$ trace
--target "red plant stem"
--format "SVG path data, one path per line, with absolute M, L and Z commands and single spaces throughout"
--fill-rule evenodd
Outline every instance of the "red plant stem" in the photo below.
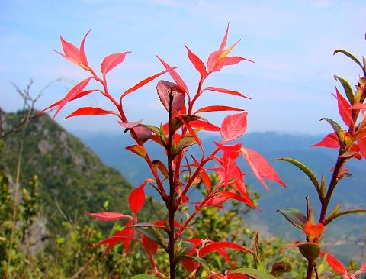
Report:
M 314 267 L 314 261 L 308 261 L 307 273 L 307 277 L 305 278 L 310 279 L 312 278 L 312 275 Z
M 172 153 L 173 139 L 174 133 L 172 123 L 173 125 L 173 95 L 171 90 L 169 96 L 169 134 L 167 151 L 168 161 L 169 191 L 169 199 L 167 205 L 169 213 L 169 243 L 168 247 L 170 270 L 170 279 L 175 279 L 175 271 L 176 267 L 175 254 L 175 241 L 174 234 L 175 236 L 174 225 L 176 208 L 175 199 L 175 184 L 174 180 L 173 159 Z
M 204 78 L 201 77 L 201 79 L 198 85 L 197 91 L 196 94 L 192 100 L 193 101 L 189 103 L 188 114 L 191 114 L 192 112 L 193 107 L 195 102 L 200 95 L 201 95 L 201 91 L 202 85 L 204 81 Z
M 208 161 L 212 160 L 212 156 L 213 158 L 219 150 L 219 148 L 216 148 L 206 159 L 202 160 L 200 165 L 197 168 L 193 174 L 190 178 L 186 185 L 186 186 L 183 191 L 181 195 L 182 196 L 184 196 L 188 191 L 195 178 L 196 178 L 200 171 Z
M 177 240 L 187 227 L 191 221 L 192 221 L 196 214 L 200 212 L 200 210 L 196 210 L 195 208 L 195 210 L 189 217 L 182 226 L 179 230 L 175 235 L 175 239 Z M 206 196 L 202 201 L 199 206 L 199 208 L 202 208 L 211 197 L 213 197 L 216 192 L 222 185 L 220 182 L 219 184 L 217 184 L 213 191 Z

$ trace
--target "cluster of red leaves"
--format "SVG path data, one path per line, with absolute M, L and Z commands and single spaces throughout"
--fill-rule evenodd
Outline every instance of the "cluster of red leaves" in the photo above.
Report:
M 169 244 L 155 240 L 136 228 L 144 228 L 158 235 L 164 231 L 176 230 L 174 239 L 178 240 L 195 216 L 203 207 L 212 206 L 221 207 L 226 200 L 233 199 L 244 203 L 253 208 L 257 208 L 247 193 L 242 172 L 236 162 L 241 154 L 261 183 L 268 189 L 265 179 L 274 181 L 286 187 L 268 161 L 254 150 L 243 147 L 241 143 L 229 144 L 244 134 L 247 127 L 247 112 L 240 108 L 221 105 L 211 105 L 194 110 L 195 101 L 205 92 L 216 92 L 245 98 L 249 98 L 236 90 L 210 86 L 202 88 L 209 75 L 219 71 L 226 66 L 237 64 L 242 61 L 254 62 L 246 58 L 228 55 L 239 41 L 226 48 L 229 26 L 228 25 L 223 39 L 218 50 L 212 52 L 205 63 L 187 47 L 189 60 L 200 75 L 196 94 L 191 94 L 186 84 L 177 71 L 161 58 L 158 57 L 165 70 L 144 79 L 122 93 L 118 101 L 109 93 L 106 76 L 113 69 L 124 61 L 129 51 L 111 54 L 103 59 L 100 69 L 101 77 L 88 63 L 84 48 L 85 40 L 89 32 L 84 37 L 79 48 L 60 37 L 63 51 L 60 55 L 78 65 L 90 75 L 72 88 L 65 96 L 42 111 L 55 108 L 54 117 L 70 102 L 95 92 L 99 93 L 111 101 L 117 111 L 112 111 L 97 107 L 82 107 L 71 113 L 66 118 L 83 115 L 114 115 L 119 118 L 118 123 L 129 131 L 136 144 L 125 148 L 143 158 L 151 169 L 152 177 L 147 179 L 138 187 L 132 191 L 128 199 L 129 206 L 133 215 L 128 215 L 115 212 L 86 213 L 91 216 L 104 221 L 127 219 L 126 227 L 109 238 L 101 241 L 96 246 L 108 244 L 105 254 L 118 243 L 123 243 L 127 254 L 132 240 L 139 241 L 144 247 L 156 274 L 159 273 L 152 258 L 160 244 L 165 250 Z M 167 220 L 159 220 L 151 224 L 142 225 L 137 222 L 137 214 L 143 207 L 145 200 L 144 188 L 148 183 L 158 191 L 169 210 L 176 211 L 180 206 L 189 202 L 188 190 L 201 181 L 207 186 L 208 195 L 196 204 L 195 210 L 183 224 L 175 223 L 174 228 L 169 228 Z M 166 81 L 159 81 L 156 87 L 158 96 L 165 109 L 172 114 L 172 122 L 163 124 L 159 127 L 143 124 L 142 121 L 130 122 L 124 112 L 123 100 L 126 96 L 168 72 L 174 82 Z M 186 251 L 181 263 L 187 271 L 192 271 L 201 264 L 189 256 L 203 257 L 212 252 L 216 251 L 230 263 L 229 257 L 224 250 L 228 248 L 252 253 L 251 250 L 231 242 L 217 242 L 199 239 L 187 239 L 193 246 L 190 250 Z M 144 144 L 148 139 L 161 146 L 170 158 L 174 175 L 173 182 L 175 191 L 173 205 L 168 199 L 170 194 L 162 184 L 168 180 L 168 168 L 161 160 L 152 160 L 145 148 Z M 198 134 L 202 130 L 221 133 L 221 143 L 216 143 L 216 148 L 210 155 L 206 156 Z M 226 111 L 240 112 L 225 117 L 220 128 L 198 114 Z M 199 160 L 192 156 L 190 161 L 186 156 L 187 148 L 192 145 L 198 145 L 203 153 Z M 221 179 L 215 186 L 211 185 L 208 171 L 215 171 Z M 102 88 L 85 89 L 92 79 L 100 84 Z M 228 273 L 217 278 L 246 278 Z M 206 164 L 214 160 L 218 165 L 212 169 L 207 169 Z M 188 174 L 188 182 L 182 182 L 182 174 Z
M 366 110 L 366 105 L 362 103 L 366 97 L 366 78 L 362 77 L 358 83 L 355 97 L 349 100 L 343 97 L 337 88 L 335 89 L 336 93 L 334 96 L 337 100 L 339 113 L 344 123 L 347 127 L 347 129 L 342 129 L 338 123 L 331 121 L 331 123 L 335 131 L 329 134 L 316 144 L 313 146 L 322 146 L 330 148 L 340 148 L 343 156 L 349 158 L 353 157 L 360 160 L 363 158 L 366 159 L 366 115 L 360 112 Z M 357 120 L 361 117 L 360 121 Z

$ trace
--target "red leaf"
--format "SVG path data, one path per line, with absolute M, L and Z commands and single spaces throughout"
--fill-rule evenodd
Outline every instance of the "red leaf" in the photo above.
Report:
M 142 87 L 148 83 L 152 81 L 158 77 L 170 71 L 166 70 L 151 76 L 150 76 L 139 82 L 129 89 L 122 94 L 121 98 L 122 98 L 133 92 Z M 176 68 L 171 68 L 174 69 Z
M 192 128 L 189 123 L 188 123 L 179 115 L 176 116 L 180 118 L 179 119 L 183 122 L 185 126 L 188 130 L 190 134 L 195 140 L 199 146 L 203 153 L 203 150 L 204 152 L 201 141 L 197 136 L 195 132 Z
M 197 71 L 201 74 L 201 79 L 204 79 L 207 75 L 206 67 L 205 66 L 201 59 L 196 55 L 186 46 L 186 48 L 188 51 L 188 56 L 191 62 L 194 66 Z
M 146 198 L 144 190 L 145 185 L 152 180 L 148 178 L 148 179 L 145 180 L 140 186 L 133 190 L 129 196 L 128 200 L 131 211 L 135 214 L 139 211 L 140 211 L 143 206 L 145 202 Z
M 247 98 L 251 99 L 251 98 L 246 96 L 242 94 L 238 91 L 231 90 L 223 88 L 209 87 L 202 89 L 202 92 L 206 91 L 210 91 L 219 92 L 226 94 L 238 96 L 245 98 Z
M 112 111 L 108 111 L 100 108 L 90 107 L 84 107 L 77 109 L 77 110 L 65 117 L 65 119 L 76 116 L 95 115 L 107 115 L 112 114 L 116 115 L 116 113 Z
M 104 244 L 108 244 L 108 246 L 104 253 L 103 252 L 103 257 L 116 245 L 120 242 L 122 241 L 123 242 L 126 254 L 128 254 L 129 247 L 134 235 L 134 229 L 130 227 L 127 227 L 132 225 L 133 225 L 133 221 L 131 220 L 125 225 L 128 226 L 115 234 L 115 235 L 107 239 L 101 241 L 94 245 L 94 247 L 96 247 Z
M 101 71 L 103 75 L 105 75 L 114 68 L 118 65 L 123 62 L 125 58 L 128 53 L 132 53 L 129 51 L 125 51 L 127 52 L 119 53 L 115 53 L 105 57 L 101 65 Z
M 182 109 L 185 104 L 185 95 L 184 91 L 182 91 L 181 87 L 174 83 L 167 81 L 161 81 L 163 80 L 159 81 L 156 87 L 159 98 L 166 110 L 169 111 L 169 108 L 170 94 L 172 94 L 172 107 L 174 112 L 177 112 Z
M 248 194 L 246 194 L 242 196 L 240 196 L 232 192 L 228 191 L 222 191 L 218 193 L 218 194 L 227 198 L 232 198 L 238 201 L 240 201 L 255 209 L 257 209 L 257 208 L 253 202 L 250 198 Z
M 366 159 L 366 137 L 364 137 L 358 140 L 358 144 L 360 151 L 360 152 L 364 159 Z
M 184 92 L 188 93 L 189 91 L 187 86 L 183 80 L 178 73 L 174 70 L 176 68 L 173 68 L 170 66 L 162 59 L 158 56 L 157 57 L 163 65 L 165 68 L 169 73 L 175 82 L 176 83 L 184 90 Z
M 303 230 L 307 236 L 311 239 L 312 239 L 316 238 L 320 236 L 324 229 L 324 225 L 321 223 L 317 223 L 319 224 L 314 225 L 309 221 L 308 221 L 304 224 L 303 229 Z
M 156 253 L 159 246 L 159 244 L 152 240 L 148 237 L 145 235 L 143 235 L 142 238 L 142 243 L 145 248 L 146 253 L 150 256 L 154 255 Z
M 186 273 L 191 273 L 195 270 L 200 266 L 200 264 L 194 260 L 190 259 L 184 259 L 180 261 L 180 262 L 185 270 L 188 272 Z
M 215 251 L 218 251 L 219 249 L 228 248 L 236 250 L 238 250 L 246 252 L 253 253 L 253 251 L 251 250 L 234 243 L 230 242 L 211 242 L 206 245 L 199 250 L 199 255 L 200 257 L 204 257 L 206 255 Z
M 331 148 L 338 148 L 340 147 L 339 142 L 338 135 L 337 137 L 336 133 L 330 133 L 319 142 L 319 143 L 312 145 L 314 147 L 322 147 L 320 146 Z
M 198 109 L 194 114 L 200 113 L 203 112 L 211 112 L 228 111 L 244 111 L 244 109 L 237 108 L 229 106 L 221 105 L 211 105 L 213 106 L 208 106 Z
M 247 125 L 247 112 L 242 112 L 244 113 L 235 114 L 226 116 L 223 121 L 221 125 L 220 131 L 222 138 L 222 143 L 225 143 L 229 141 L 234 140 L 238 138 L 246 131 Z
M 85 52 L 84 46 L 85 44 L 85 40 L 87 36 L 90 32 L 92 30 L 89 30 L 84 37 L 81 43 L 80 48 L 80 58 L 82 62 L 83 65 L 88 66 L 88 63 L 87 58 Z
M 267 190 L 269 188 L 268 187 L 264 180 L 265 179 L 271 180 L 276 182 L 280 184 L 284 187 L 286 187 L 286 186 L 272 167 L 265 158 L 255 151 L 250 149 L 242 148 L 241 151 L 244 158 L 247 162 L 252 170 L 254 174 L 257 178 L 264 186 Z
M 212 70 L 213 71 L 220 71 L 224 66 L 233 65 L 237 64 L 244 60 L 254 63 L 254 61 L 243 57 L 226 57 L 219 59 Z
M 133 217 L 129 215 L 125 215 L 117 212 L 104 212 L 94 213 L 86 212 L 85 214 L 96 218 L 105 221 L 113 221 L 126 218 L 133 219 Z
M 81 43 L 81 44 L 80 48 L 78 48 L 72 44 L 64 40 L 62 36 L 60 36 L 60 40 L 63 48 L 63 55 L 62 53 L 55 51 L 65 58 L 74 63 L 81 66 L 88 67 L 88 64 L 84 48 L 85 40 L 90 31 L 91 30 L 89 30 L 84 37 Z
M 353 122 L 351 109 L 350 111 L 351 106 L 348 102 L 340 93 L 337 88 L 335 88 L 336 90 L 336 96 L 335 96 L 338 102 L 338 105 L 339 113 L 341 116 L 345 124 L 349 127 L 350 127 Z
M 353 109 L 362 110 L 366 110 L 366 104 L 364 104 L 358 103 L 360 104 L 356 104 L 351 107 Z
M 92 77 L 88 77 L 73 87 L 67 94 L 60 102 L 57 109 L 53 117 L 54 119 L 59 112 L 66 104 L 76 98 L 74 97 L 76 96 L 86 87 L 89 82 L 91 78 Z
M 70 102 L 87 95 L 96 90 L 84 90 L 86 91 L 81 91 L 78 93 L 70 100 L 68 101 Z M 62 99 L 54 103 L 46 108 L 42 109 L 38 114 L 41 114 L 47 110 L 55 107 L 60 105 L 63 101 L 65 99 Z
M 207 191 L 210 191 L 212 187 L 211 182 L 211 180 L 206 171 L 202 168 L 199 173 L 200 176 L 202 180 L 206 186 L 207 187 Z M 199 167 L 200 165 L 200 163 L 196 160 L 194 156 L 192 154 L 192 157 L 194 161 L 196 167 Z
M 199 120 L 194 120 L 189 122 L 192 127 L 194 128 L 198 128 L 203 130 L 215 132 L 220 131 L 220 129 L 219 127 L 214 125 L 207 121 Z
M 327 253 L 324 253 L 320 252 L 320 256 L 325 257 L 326 257 L 326 260 L 330 267 L 339 274 L 347 274 L 347 271 L 343 264 L 331 254 Z

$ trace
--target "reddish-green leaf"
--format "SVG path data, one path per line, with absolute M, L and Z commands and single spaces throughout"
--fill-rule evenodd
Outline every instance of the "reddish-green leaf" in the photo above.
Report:
M 67 119 L 71 117 L 77 116 L 94 115 L 104 115 L 115 114 L 116 116 L 116 113 L 112 111 L 108 111 L 100 108 L 94 107 L 84 107 L 77 109 L 77 110 L 65 117 Z
M 222 93 L 232 95 L 239 96 L 245 98 L 247 98 L 251 99 L 251 98 L 244 95 L 239 92 L 240 91 L 231 90 L 223 88 L 211 87 L 207 87 L 202 90 L 202 92 L 207 91 L 219 92 Z
M 158 77 L 168 72 L 168 70 L 164 70 L 166 71 L 163 71 L 154 75 L 150 76 L 139 82 L 129 89 L 122 94 L 121 98 L 122 98 L 133 92 L 142 87 L 148 83 L 154 80 Z M 171 68 L 174 69 L 176 68 Z
M 226 143 L 226 142 L 234 140 L 238 138 L 246 131 L 247 125 L 247 112 L 242 112 L 244 113 L 235 114 L 226 116 L 223 121 L 221 125 L 220 131 L 222 138 L 222 143 Z
M 123 62 L 125 58 L 128 53 L 132 53 L 129 51 L 125 51 L 127 52 L 119 53 L 115 53 L 108 56 L 104 58 L 101 64 L 101 71 L 103 75 L 105 75 L 115 67 Z
M 184 92 L 188 93 L 189 91 L 187 86 L 183 80 L 178 73 L 173 69 L 176 69 L 170 66 L 162 59 L 158 56 L 157 57 L 163 65 L 165 68 L 169 73 L 175 82 L 177 84 L 182 88 Z
M 194 114 L 200 113 L 203 112 L 211 112 L 228 111 L 244 111 L 244 109 L 237 108 L 229 106 L 221 105 L 211 105 L 213 106 L 208 106 L 198 109 Z
M 240 196 L 232 192 L 228 191 L 222 191 L 218 193 L 218 194 L 227 198 L 232 198 L 238 201 L 242 202 L 255 209 L 257 209 L 257 208 L 253 202 L 250 198 L 248 194 L 247 194 Z
M 351 106 L 347 101 L 340 93 L 337 88 L 335 88 L 336 90 L 336 96 L 335 96 L 338 102 L 338 105 L 339 113 L 345 123 L 349 128 L 353 122 L 352 115 L 352 111 L 350 110 Z
M 144 158 L 146 158 L 146 151 L 144 147 L 139 145 L 135 145 L 131 146 L 127 146 L 126 149 Z
M 153 161 L 152 162 L 154 167 L 157 167 L 166 179 L 168 179 L 168 170 L 164 164 L 159 160 L 155 160 Z
M 184 91 L 182 91 L 181 87 L 174 83 L 167 81 L 159 81 L 156 87 L 159 98 L 166 110 L 169 111 L 169 105 L 170 97 L 172 97 L 172 106 L 173 112 L 176 112 L 182 109 L 182 108 L 185 104 L 185 95 Z
M 75 95 L 76 97 L 87 85 L 91 79 L 93 77 L 88 77 L 73 87 L 67 94 L 60 102 L 57 109 L 53 117 L 54 119 L 56 116 L 63 107 L 69 102 L 74 99 L 75 99 Z
M 202 79 L 206 77 L 207 75 L 206 67 L 205 66 L 201 59 L 196 55 L 186 46 L 186 48 L 188 51 L 188 56 L 191 62 L 195 68 L 201 75 L 201 77 Z
M 196 120 L 194 121 L 190 121 L 190 125 L 194 128 L 198 128 L 203 130 L 215 132 L 220 131 L 220 127 L 216 126 L 211 123 L 207 121 L 200 120 Z
M 129 219 L 133 219 L 133 217 L 129 215 L 122 214 L 117 212 L 102 212 L 94 213 L 86 212 L 85 214 L 96 218 L 100 220 L 107 221 L 114 221 L 116 220 L 128 218 Z
M 319 142 L 319 143 L 312 145 L 314 147 L 322 147 L 320 146 L 331 148 L 338 148 L 340 147 L 339 142 L 338 135 L 337 137 L 336 133 L 330 133 Z
M 219 249 L 223 249 L 230 248 L 228 249 L 238 250 L 249 253 L 253 253 L 253 251 L 237 244 L 230 242 L 211 242 L 206 245 L 199 250 L 199 255 L 200 257 L 204 257 L 206 255 L 215 251 L 218 251 Z
M 276 172 L 264 157 L 263 158 L 260 154 L 253 150 L 245 148 L 242 148 L 241 151 L 242 155 L 249 165 L 257 179 L 263 184 L 266 189 L 268 189 L 268 187 L 264 180 L 265 179 L 271 180 L 276 182 L 280 184 L 284 187 L 287 187 L 284 183 L 280 178 Z

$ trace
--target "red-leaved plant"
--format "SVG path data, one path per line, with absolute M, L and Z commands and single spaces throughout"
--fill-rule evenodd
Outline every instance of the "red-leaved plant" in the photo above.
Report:
M 101 241 L 95 246 L 107 245 L 104 255 L 117 244 L 122 243 L 127 254 L 131 241 L 139 241 L 148 255 L 155 277 L 166 278 L 158 269 L 154 261 L 154 255 L 160 246 L 169 254 L 170 278 L 175 278 L 176 265 L 181 264 L 191 277 L 195 277 L 195 270 L 200 266 L 206 267 L 204 256 L 216 251 L 227 260 L 225 249 L 239 250 L 249 254 L 257 251 L 229 242 L 215 242 L 208 239 L 184 239 L 184 233 L 201 209 L 208 206 L 221 206 L 229 199 L 234 199 L 257 209 L 247 192 L 243 177 L 243 171 L 237 166 L 237 161 L 241 154 L 259 181 L 267 188 L 265 179 L 274 181 L 286 187 L 270 164 L 256 151 L 243 147 L 241 143 L 231 143 L 245 133 L 247 126 L 247 113 L 242 108 L 220 105 L 212 105 L 199 108 L 195 107 L 196 101 L 204 94 L 215 92 L 237 96 L 242 99 L 249 98 L 238 91 L 204 85 L 207 77 L 227 66 L 237 64 L 242 61 L 254 62 L 246 58 L 228 55 L 239 41 L 226 48 L 229 26 L 228 25 L 219 49 L 212 52 L 205 63 L 187 47 L 188 58 L 199 74 L 198 86 L 195 91 L 190 90 L 177 71 L 161 58 L 157 56 L 165 70 L 142 80 L 127 90 L 117 99 L 108 91 L 107 74 L 125 60 L 129 51 L 111 54 L 103 59 L 99 74 L 90 66 L 84 49 L 85 39 L 89 32 L 84 37 L 79 48 L 60 37 L 63 51 L 60 55 L 84 69 L 90 75 L 70 90 L 65 97 L 43 110 L 55 108 L 54 118 L 67 103 L 95 92 L 102 94 L 116 107 L 113 111 L 97 107 L 82 107 L 71 113 L 66 118 L 84 115 L 115 115 L 119 123 L 135 141 L 134 145 L 125 148 L 145 160 L 151 171 L 151 177 L 144 180 L 142 184 L 131 192 L 128 201 L 132 214 L 113 212 L 86 213 L 91 216 L 104 221 L 127 219 L 126 227 L 109 238 Z M 170 75 L 173 81 L 160 80 L 156 86 L 158 96 L 168 115 L 166 123 L 159 126 L 152 126 L 141 122 L 131 122 L 125 113 L 123 102 L 127 96 L 166 73 Z M 167 219 L 146 223 L 137 222 L 137 214 L 145 204 L 145 189 L 148 185 L 152 187 L 160 194 L 167 210 Z M 195 206 L 185 220 L 178 221 L 175 214 L 191 201 L 187 192 L 201 181 L 207 188 L 207 194 Z M 216 147 L 210 154 L 206 154 L 200 138 L 200 131 L 221 132 L 221 142 L 215 143 Z M 237 113 L 226 116 L 219 127 L 200 116 L 202 112 L 232 111 Z M 166 165 L 160 160 L 150 157 L 145 147 L 146 141 L 152 141 L 162 148 L 166 155 Z M 245 271 L 233 273 L 229 271 L 222 275 L 209 271 L 210 278 L 246 278 Z M 199 158 L 187 155 L 188 149 L 193 145 L 198 146 L 201 153 Z M 209 176 L 209 172 L 216 172 L 220 182 L 212 186 Z M 102 87 L 86 89 L 91 80 L 95 81 Z M 212 161 L 217 163 L 215 168 L 209 170 L 207 164 Z
M 347 128 L 343 128 L 334 120 L 327 118 L 320 119 L 327 121 L 333 129 L 333 132 L 329 134 L 318 143 L 312 146 L 317 147 L 324 147 L 338 149 L 338 156 L 332 171 L 331 179 L 327 185 L 323 175 L 319 181 L 311 169 L 299 161 L 289 158 L 279 158 L 296 166 L 306 174 L 314 186 L 317 192 L 321 208 L 319 217 L 317 222 L 315 219 L 312 206 L 308 197 L 307 200 L 307 211 L 306 215 L 299 210 L 294 208 L 279 210 L 291 224 L 303 230 L 307 241 L 303 243 L 296 241 L 283 250 L 293 247 L 298 247 L 302 255 L 308 260 L 307 278 L 311 279 L 314 271 L 317 279 L 319 276 L 316 266 L 316 260 L 319 256 L 325 257 L 330 267 L 338 274 L 342 274 L 344 278 L 355 278 L 355 275 L 366 272 L 366 264 L 363 265 L 360 270 L 350 275 L 344 266 L 331 254 L 322 252 L 319 245 L 319 241 L 326 226 L 335 219 L 348 214 L 353 214 L 366 213 L 366 208 L 357 208 L 341 211 L 341 203 L 335 206 L 333 210 L 327 215 L 328 207 L 330 203 L 332 195 L 338 183 L 344 178 L 350 176 L 348 169 L 344 167 L 348 161 L 354 158 L 359 160 L 366 159 L 366 116 L 364 112 L 366 109 L 366 104 L 364 104 L 366 97 L 366 60 L 363 56 L 363 64 L 350 52 L 343 50 L 335 50 L 333 54 L 341 53 L 353 60 L 357 65 L 361 67 L 362 72 L 357 85 L 354 91 L 348 81 L 341 77 L 335 75 L 336 80 L 340 81 L 345 93 L 345 98 L 336 87 L 334 96 L 337 101 L 339 114 Z

